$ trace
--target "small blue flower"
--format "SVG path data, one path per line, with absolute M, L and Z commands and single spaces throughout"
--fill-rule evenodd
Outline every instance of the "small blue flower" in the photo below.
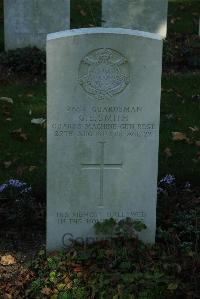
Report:
M 163 183 L 169 185 L 175 184 L 175 177 L 172 175 L 169 174 L 167 175 L 162 179 L 161 178 L 160 183 Z
M 7 184 L 4 184 L 0 185 L 0 193 L 4 191 L 8 186 Z
M 30 187 L 28 187 L 24 189 L 20 192 L 23 194 L 24 193 L 31 193 L 32 192 L 32 188 Z
M 24 186 L 26 186 L 26 183 L 22 182 L 21 182 L 18 180 L 10 179 L 8 182 L 9 185 L 16 188 L 20 188 Z
M 160 187 L 158 187 L 157 190 L 158 195 L 164 193 L 164 189 Z

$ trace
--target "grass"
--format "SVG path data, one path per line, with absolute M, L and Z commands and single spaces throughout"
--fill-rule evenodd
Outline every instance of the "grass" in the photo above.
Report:
M 200 215 L 200 208 L 195 209 L 198 199 L 192 191 L 178 189 L 174 186 L 165 186 L 165 190 L 168 194 L 159 198 L 161 205 L 159 205 L 160 211 L 158 218 L 157 240 L 156 245 L 149 245 L 138 241 L 135 235 L 143 227 L 142 223 L 135 223 L 128 218 L 117 223 L 110 219 L 96 225 L 97 238 L 102 233 L 113 236 L 107 241 L 103 240 L 90 244 L 86 242 L 83 244 L 74 242 L 70 249 L 59 252 L 53 252 L 45 255 L 45 250 L 40 250 L 34 260 L 30 261 L 24 265 L 20 261 L 20 256 L 4 256 L 12 265 L 3 268 L 1 290 L 14 298 L 20 299 L 24 298 L 79 299 L 106 299 L 110 298 L 115 299 L 179 299 L 200 298 L 200 279 L 199 275 L 200 263 L 198 250 L 200 233 L 196 224 Z M 2 267 L 0 264 L 0 273 Z
M 171 34 L 175 33 L 188 34 L 198 34 L 200 10 L 200 1 L 196 0 L 172 0 L 169 2 L 168 17 L 168 32 Z
M 35 125 L 31 124 L 31 119 L 43 117 L 46 118 L 46 102 L 45 87 L 43 84 L 32 85 L 14 84 L 12 85 L 1 86 L 0 97 L 8 97 L 13 99 L 14 103 L 13 105 L 5 102 L 0 102 L 0 126 L 1 130 L 0 139 L 0 148 L 1 152 L 0 161 L 1 166 L 0 175 L 0 181 L 2 182 L 10 178 L 20 178 L 26 181 L 30 184 L 33 185 L 38 194 L 45 194 L 46 160 L 46 132 L 45 128 L 39 125 Z M 12 132 L 21 128 L 25 137 L 20 137 L 20 133 L 13 134 Z M 6 169 L 4 165 L 5 161 L 11 163 L 10 167 Z M 11 121 L 5 120 L 11 118 Z
M 163 77 L 162 87 L 163 89 L 161 103 L 161 117 L 160 140 L 159 165 L 159 176 L 162 177 L 167 173 L 171 173 L 175 175 L 179 181 L 189 180 L 197 185 L 199 184 L 200 172 L 199 147 L 194 143 L 200 140 L 200 131 L 193 132 L 191 128 L 200 128 L 200 117 L 199 119 L 200 111 L 200 78 L 199 74 L 179 74 L 177 75 L 168 75 Z M 191 140 L 175 141 L 172 140 L 172 132 L 180 132 L 185 134 Z M 168 157 L 165 149 L 170 149 L 172 157 Z

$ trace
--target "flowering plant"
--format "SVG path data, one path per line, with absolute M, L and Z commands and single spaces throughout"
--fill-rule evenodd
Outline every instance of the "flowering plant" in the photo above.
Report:
M 11 179 L 0 185 L 0 203 L 2 211 L 1 219 L 0 220 L 0 225 L 2 221 L 2 225 L 6 223 L 7 225 L 12 224 L 13 226 L 13 220 L 16 226 L 17 225 L 22 223 L 31 222 L 31 218 L 34 213 L 34 207 L 35 203 L 34 199 L 32 195 L 32 188 L 26 183 L 22 181 L 15 179 Z
M 166 195 L 170 190 L 174 190 L 176 186 L 176 180 L 174 176 L 170 174 L 167 174 L 166 176 L 161 179 L 158 183 L 157 192 L 158 195 Z
M 175 176 L 171 175 L 172 174 L 167 174 L 166 176 L 161 179 L 158 183 L 157 192 L 158 195 L 169 195 L 170 191 L 174 192 L 178 190 L 178 189 L 182 190 L 187 191 L 191 191 L 191 186 L 190 182 L 186 182 L 181 186 L 179 186 L 179 189 L 177 185 Z
M 30 185 L 29 187 L 26 183 L 19 180 L 13 179 L 11 179 L 5 183 L 1 184 L 0 187 L 0 195 L 2 194 L 9 198 L 14 196 L 17 197 L 20 195 L 26 194 L 30 194 L 32 191 L 32 189 Z
M 166 185 L 175 185 L 176 180 L 174 176 L 170 174 L 167 175 L 159 181 L 161 182 L 159 183 Z

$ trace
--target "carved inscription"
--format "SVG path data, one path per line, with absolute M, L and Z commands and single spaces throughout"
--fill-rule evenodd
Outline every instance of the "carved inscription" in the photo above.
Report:
M 56 216 L 57 220 L 57 223 L 62 225 L 67 223 L 70 224 L 75 224 L 79 225 L 84 223 L 89 224 L 94 224 L 98 222 L 103 222 L 105 219 L 110 218 L 114 218 L 118 220 L 123 219 L 129 217 L 135 220 L 141 221 L 145 221 L 145 217 L 146 217 L 145 213 L 142 211 L 137 211 L 132 210 L 128 211 L 108 211 L 105 213 L 100 212 L 102 211 L 79 211 L 67 212 L 63 211 L 57 212 Z
M 109 99 L 116 95 L 121 93 L 128 85 L 130 80 L 129 76 L 128 61 L 123 55 L 116 51 L 112 49 L 105 49 L 101 48 L 93 51 L 89 53 L 81 60 L 79 70 L 79 82 L 85 92 L 93 96 L 98 100 Z
M 51 128 L 55 137 L 107 137 L 119 137 L 138 138 L 142 138 L 151 137 L 157 129 L 157 126 L 153 123 L 145 123 L 133 122 L 134 116 L 139 115 L 143 113 L 143 107 L 139 106 L 100 106 L 84 107 L 78 106 L 66 106 L 67 116 L 67 122 L 55 122 L 51 124 Z

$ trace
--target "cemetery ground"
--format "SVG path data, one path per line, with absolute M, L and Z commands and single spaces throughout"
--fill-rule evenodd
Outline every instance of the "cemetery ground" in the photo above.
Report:
M 0 298 L 138 298 L 142 299 L 181 298 L 200 298 L 200 185 L 200 74 L 199 69 L 200 65 L 198 27 L 198 18 L 200 14 L 200 2 L 183 0 L 169 2 L 168 38 L 164 45 L 159 162 L 157 222 L 157 233 L 155 246 L 145 245 L 134 237 L 137 230 L 144 229 L 142 223 L 132 223 L 128 219 L 118 224 L 110 220 L 96 227 L 97 235 L 103 232 L 113 236 L 107 241 L 99 241 L 92 245 L 74 243 L 71 249 L 46 255 L 45 250 L 46 158 L 46 103 L 45 54 L 36 49 L 28 49 L 12 51 L 8 53 L 3 52 L 3 30 L 2 1 L 0 1 L 0 128 L 0 186 L 1 190 L 0 221 Z M 73 27 L 86 27 L 100 24 L 99 14 L 100 10 L 99 1 L 94 1 L 92 7 L 85 1 L 76 0 L 71 7 Z M 119 224 L 122 230 L 118 232 Z M 80 15 L 74 18 L 75 13 Z

